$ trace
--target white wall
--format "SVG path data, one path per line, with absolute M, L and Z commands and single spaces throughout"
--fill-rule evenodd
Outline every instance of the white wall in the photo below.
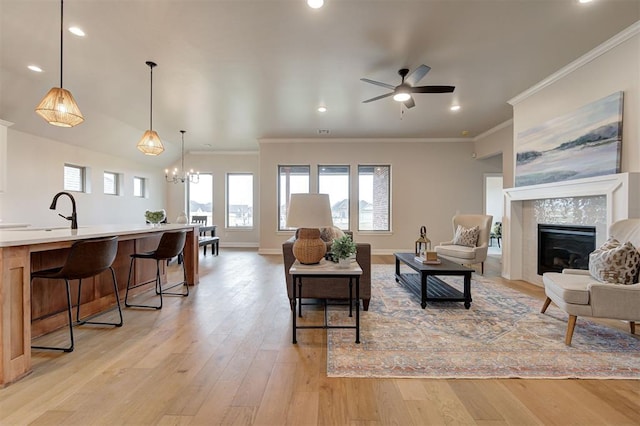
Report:
M 7 134 L 6 190 L 0 194 L 0 219 L 4 222 L 17 223 L 28 223 L 38 226 L 62 226 L 69 223 L 57 215 L 58 212 L 67 215 L 71 212 L 70 202 L 65 198 L 59 200 L 56 213 L 49 209 L 53 196 L 58 192 L 63 191 L 63 168 L 65 163 L 89 167 L 91 171 L 91 193 L 74 193 L 77 205 L 79 226 L 101 224 L 144 223 L 144 211 L 165 207 L 165 186 L 164 177 L 160 170 L 125 159 L 38 137 L 9 128 Z M 103 195 L 103 174 L 104 170 L 124 174 L 124 191 L 122 196 Z M 148 188 L 148 198 L 138 198 L 132 196 L 133 176 L 147 178 Z
M 457 213 L 483 213 L 483 177 L 485 173 L 501 173 L 502 167 L 499 156 L 483 160 L 473 158 L 473 142 L 420 142 L 396 140 L 332 140 L 282 141 L 260 140 L 260 164 L 261 186 L 260 195 L 261 213 L 260 252 L 265 253 L 281 253 L 281 243 L 291 236 L 291 232 L 277 232 L 277 174 L 279 164 L 311 165 L 311 179 L 312 193 L 317 187 L 317 165 L 350 165 L 352 181 L 351 208 L 352 215 L 351 224 L 356 241 L 371 243 L 373 252 L 379 254 L 392 253 L 396 251 L 413 251 L 415 241 L 419 236 L 419 226 L 426 225 L 427 236 L 435 243 L 452 239 L 451 217 Z M 388 233 L 369 233 L 356 231 L 357 194 L 354 182 L 359 164 L 391 164 L 392 176 L 392 231 Z

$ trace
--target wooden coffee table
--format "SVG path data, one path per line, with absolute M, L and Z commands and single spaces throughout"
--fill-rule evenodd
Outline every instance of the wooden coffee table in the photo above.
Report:
M 425 309 L 427 301 L 463 301 L 466 309 L 469 309 L 472 301 L 471 294 L 471 275 L 474 270 L 448 260 L 440 258 L 441 264 L 424 264 L 415 260 L 415 255 L 412 253 L 394 253 L 396 260 L 396 281 L 402 283 L 415 294 L 421 297 L 421 307 Z M 436 276 L 464 276 L 464 288 L 462 292 L 452 287 Z M 418 273 L 400 273 L 400 267 L 401 262 Z

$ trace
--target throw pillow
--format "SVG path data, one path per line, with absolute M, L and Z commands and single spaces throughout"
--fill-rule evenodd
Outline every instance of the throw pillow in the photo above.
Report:
M 589 255 L 589 271 L 592 276 L 599 281 L 614 284 L 633 284 L 637 282 L 640 269 L 640 254 L 636 248 L 629 242 L 622 244 L 616 240 L 610 237 L 604 244 Z
M 458 224 L 453 240 L 453 244 L 471 247 L 476 247 L 480 231 L 478 226 L 471 228 L 466 228 Z
M 336 239 L 341 237 L 345 235 L 343 231 L 340 229 L 336 227 L 327 227 L 323 228 L 320 228 L 320 237 L 323 241 L 328 242 L 332 242 Z

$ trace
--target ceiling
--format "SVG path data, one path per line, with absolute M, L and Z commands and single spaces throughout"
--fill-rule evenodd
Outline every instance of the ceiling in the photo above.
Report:
M 184 128 L 186 151 L 256 151 L 260 138 L 472 138 L 511 118 L 511 106 L 506 102 L 640 19 L 640 0 L 598 0 L 586 5 L 573 0 L 325 0 L 325 7 L 314 11 L 302 0 L 128 0 L 66 0 L 65 5 L 65 27 L 77 25 L 87 33 L 83 39 L 64 32 L 64 86 L 74 94 L 86 122 L 68 130 L 49 125 L 32 111 L 50 87 L 59 86 L 59 0 L 0 0 L 0 119 L 15 123 L 12 129 L 164 167 L 180 157 L 180 132 Z M 414 68 L 423 63 L 433 68 L 419 85 L 456 85 L 452 94 L 416 94 L 414 109 L 404 110 L 390 98 L 364 104 L 363 100 L 386 93 L 386 89 L 360 81 L 360 77 L 399 85 L 398 68 Z M 153 126 L 165 144 L 166 152 L 157 157 L 146 157 L 134 147 L 149 125 L 150 75 L 146 60 L 157 62 L 153 77 Z M 36 63 L 45 72 L 35 74 L 26 67 Z M 462 106 L 458 113 L 448 110 L 453 103 Z M 317 106 L 326 105 L 328 112 L 317 113 Z

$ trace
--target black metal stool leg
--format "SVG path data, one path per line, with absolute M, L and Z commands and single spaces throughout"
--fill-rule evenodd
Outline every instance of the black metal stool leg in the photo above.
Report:
M 69 280 L 65 279 L 67 298 L 68 306 L 67 313 L 69 322 L 69 326 L 70 346 L 65 348 L 63 347 L 36 346 L 34 344 L 31 348 L 37 349 L 60 350 L 66 352 L 72 352 L 74 349 L 73 321 L 72 312 L 72 306 L 70 289 Z
M 128 302 L 128 298 L 129 290 L 135 288 L 148 284 L 152 281 L 147 281 L 139 284 L 131 285 L 131 277 L 135 260 L 136 258 L 132 256 L 131 261 L 126 293 L 125 298 L 125 307 L 136 307 L 158 309 L 162 309 L 162 298 L 160 294 L 160 302 L 159 306 L 150 305 L 132 304 Z M 155 286 L 156 292 L 158 288 L 160 276 L 159 275 L 159 261 L 157 261 L 157 271 L 155 281 Z
M 88 319 L 80 320 L 80 299 L 82 280 L 79 280 L 79 286 L 78 301 L 76 321 L 77 325 L 89 324 L 104 325 L 112 325 L 120 328 L 123 324 L 123 318 L 120 301 L 119 299 L 119 295 L 115 273 L 112 267 L 109 268 L 111 272 L 114 289 L 115 296 L 120 319 L 118 323 L 108 322 L 91 321 L 87 320 L 99 315 L 101 315 L 105 312 L 102 312 L 96 315 L 88 317 Z

